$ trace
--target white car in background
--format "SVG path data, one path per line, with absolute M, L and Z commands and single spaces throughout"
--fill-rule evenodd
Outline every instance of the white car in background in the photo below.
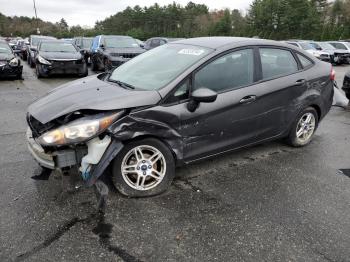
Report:
M 298 47 L 306 51 L 314 56 L 319 59 L 326 62 L 330 62 L 331 58 L 330 54 L 327 52 L 323 52 L 325 51 L 318 50 L 314 47 L 308 42 L 304 41 L 284 41 L 284 42 Z
M 328 41 L 328 43 L 335 47 L 337 49 L 346 50 L 350 51 L 350 42 L 342 41 Z

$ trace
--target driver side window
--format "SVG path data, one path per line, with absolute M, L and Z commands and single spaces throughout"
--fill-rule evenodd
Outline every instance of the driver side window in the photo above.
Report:
M 213 61 L 208 64 L 195 74 L 194 86 L 193 90 L 195 90 L 203 87 L 208 88 L 216 92 L 222 92 L 228 90 L 236 89 L 244 86 L 252 84 L 254 81 L 254 60 L 253 49 L 245 49 L 243 50 L 235 51 L 220 57 Z

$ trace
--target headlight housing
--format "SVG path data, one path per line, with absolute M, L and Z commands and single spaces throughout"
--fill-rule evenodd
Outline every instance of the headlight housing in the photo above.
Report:
M 120 117 L 123 111 L 119 111 L 121 112 L 105 115 L 107 114 L 99 114 L 92 116 L 84 117 L 73 121 L 56 129 L 49 131 L 45 133 L 39 137 L 39 143 L 42 145 L 50 146 L 65 145 L 74 143 L 78 143 L 86 141 L 96 136 L 102 132 L 106 129 L 119 117 Z
M 19 62 L 17 58 L 14 58 L 10 60 L 9 63 L 10 66 L 14 66 L 14 67 L 19 65 Z
M 43 57 L 39 55 L 37 58 L 39 62 L 39 63 L 47 65 L 51 65 L 51 63 L 47 60 L 43 58 Z

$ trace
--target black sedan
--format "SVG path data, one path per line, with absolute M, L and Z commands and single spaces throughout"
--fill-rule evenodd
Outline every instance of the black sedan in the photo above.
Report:
M 244 38 L 218 37 L 181 40 L 158 47 L 136 57 L 110 72 L 76 81 L 56 89 L 29 106 L 27 117 L 29 128 L 27 134 L 30 151 L 39 164 L 51 169 L 70 171 L 79 170 L 87 185 L 94 185 L 106 168 L 111 167 L 112 178 L 117 189 L 124 195 L 135 197 L 149 196 L 161 193 L 169 187 L 175 175 L 175 167 L 201 160 L 229 151 L 284 137 L 288 144 L 295 147 L 302 147 L 310 143 L 320 122 L 330 110 L 332 102 L 334 74 L 331 64 L 320 61 L 308 53 L 293 46 L 272 41 Z
M 82 77 L 87 76 L 88 72 L 87 65 L 85 61 L 84 55 L 80 53 L 78 49 L 71 43 L 68 43 L 62 40 L 49 40 L 40 42 L 35 59 L 36 69 L 36 73 L 38 78 L 42 77 L 46 77 L 53 74 L 76 74 Z
M 10 77 L 18 79 L 22 79 L 22 71 L 23 67 L 21 64 L 20 60 L 16 58 L 14 52 L 7 42 L 3 40 L 0 40 L 0 77 L 6 78 Z

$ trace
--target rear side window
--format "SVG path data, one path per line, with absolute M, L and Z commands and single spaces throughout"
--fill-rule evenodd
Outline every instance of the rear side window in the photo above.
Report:
M 298 71 L 298 66 L 296 61 L 293 55 L 290 51 L 274 48 L 260 48 L 260 54 L 262 66 L 263 79 L 268 79 L 291 74 Z
M 252 49 L 244 49 L 227 54 L 218 58 L 207 65 L 195 74 L 194 89 L 198 89 L 204 87 L 211 89 L 217 92 L 220 92 L 228 90 L 235 89 L 248 85 L 252 84 L 254 81 L 254 58 Z
M 313 66 L 313 62 L 309 59 L 302 55 L 297 53 L 297 56 L 303 68 L 306 68 L 311 66 L 312 64 Z

